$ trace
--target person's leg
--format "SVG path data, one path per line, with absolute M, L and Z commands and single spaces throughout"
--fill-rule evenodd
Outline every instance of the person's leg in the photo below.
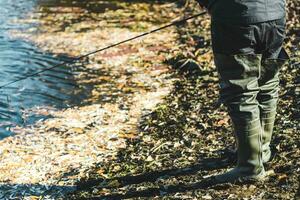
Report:
M 227 108 L 232 121 L 237 147 L 237 167 L 227 173 L 216 177 L 219 182 L 229 182 L 248 179 L 261 179 L 264 175 L 264 169 L 262 159 L 262 130 L 261 126 L 259 105 L 256 99 L 259 89 L 258 83 L 260 63 L 261 63 L 261 56 L 253 54 L 239 55 L 233 55 L 215 54 L 215 62 L 220 75 L 221 97 L 224 104 Z
M 216 176 L 217 182 L 230 182 L 248 179 L 259 179 L 263 178 L 265 174 L 262 159 L 262 131 L 260 119 L 260 113 L 259 104 L 257 100 L 257 95 L 259 92 L 258 78 L 259 79 L 262 55 L 254 53 L 253 45 L 254 41 L 251 26 L 244 26 L 212 23 L 212 37 L 215 63 L 219 73 L 220 83 L 220 99 L 228 109 L 229 114 L 233 125 L 237 148 L 237 158 L 238 156 L 237 166 L 232 170 L 222 175 Z
M 263 131 L 262 139 L 263 145 L 263 162 L 267 162 L 270 160 L 271 156 L 270 144 L 273 131 L 276 114 L 278 98 L 279 96 L 279 71 L 281 67 L 285 62 L 288 57 L 284 50 L 282 46 L 285 35 L 285 19 L 280 19 L 271 22 L 265 23 L 266 32 L 264 36 L 263 40 L 265 44 L 265 49 L 263 52 L 261 67 L 261 74 L 258 83 L 259 83 L 260 91 L 257 96 L 257 99 L 259 103 L 260 111 L 260 115 L 261 123 Z
M 269 78 L 265 77 L 259 80 L 260 90 L 258 94 L 257 99 L 259 103 L 260 109 L 260 114 L 261 124 L 263 131 L 262 139 L 263 145 L 263 162 L 267 162 L 270 160 L 271 156 L 270 144 L 273 131 L 274 124 L 276 115 L 277 103 L 278 99 L 279 81 L 278 73 L 279 75 L 279 66 L 281 65 L 278 61 L 274 60 L 266 60 L 262 62 L 262 68 L 269 68 L 273 70 L 266 70 L 270 76 Z

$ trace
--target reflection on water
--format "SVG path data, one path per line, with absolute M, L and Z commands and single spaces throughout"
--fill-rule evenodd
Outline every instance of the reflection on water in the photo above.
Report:
M 16 125 L 30 124 L 42 117 L 34 114 L 28 115 L 24 118 L 24 111 L 37 106 L 53 106 L 59 108 L 67 107 L 68 105 L 79 102 L 80 98 L 84 98 L 83 94 L 79 95 L 75 95 L 76 85 L 72 73 L 68 67 L 62 66 L 50 71 L 48 71 L 37 77 L 27 79 L 23 81 L 14 84 L 6 88 L 0 89 L 0 139 L 11 134 L 9 128 Z M 0 0 L 0 67 L 1 71 L 0 76 L 0 86 L 6 83 L 36 72 L 44 68 L 50 67 L 59 63 L 67 59 L 62 57 L 55 57 L 52 55 L 44 53 L 31 44 L 20 40 L 14 40 L 9 38 L 9 30 L 16 29 L 20 29 L 29 28 L 24 25 L 11 23 L 16 18 L 20 18 L 34 8 L 36 1 L 32 0 Z

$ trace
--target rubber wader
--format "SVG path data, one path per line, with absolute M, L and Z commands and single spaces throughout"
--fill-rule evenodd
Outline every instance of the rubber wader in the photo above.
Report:
M 262 157 L 264 163 L 270 161 L 271 157 L 270 143 L 271 141 L 275 120 L 278 100 L 279 96 L 278 91 L 279 93 L 279 70 L 285 63 L 288 58 L 288 56 L 282 48 L 277 59 L 267 59 L 262 62 L 260 80 L 259 78 L 260 92 L 258 93 L 257 100 L 259 101 L 260 111 L 260 115 L 262 130 L 262 137 L 263 159 Z
M 262 180 L 265 176 L 265 172 L 263 163 L 269 161 L 271 156 L 270 145 L 274 124 L 278 99 L 279 81 L 278 74 L 284 60 L 288 57 L 282 46 L 285 35 L 285 19 L 279 19 L 277 20 L 254 24 L 230 24 L 219 22 L 212 22 L 212 38 L 215 64 L 219 73 L 220 85 L 220 100 L 227 108 L 232 122 L 237 148 L 237 166 L 233 169 L 226 173 L 215 177 L 218 182 L 229 182 L 253 180 Z
M 216 178 L 218 182 L 227 182 L 251 180 L 263 179 L 265 173 L 262 158 L 263 149 L 262 144 L 262 128 L 260 118 L 260 112 L 259 103 L 256 99 L 260 90 L 258 81 L 260 73 L 262 55 L 252 54 L 230 55 L 219 54 L 215 54 L 215 61 L 220 76 L 221 98 L 228 109 L 233 126 L 237 147 L 237 167 L 227 173 L 217 176 Z

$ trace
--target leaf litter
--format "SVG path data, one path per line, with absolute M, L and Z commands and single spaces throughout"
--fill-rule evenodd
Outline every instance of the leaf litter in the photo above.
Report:
M 53 118 L 41 122 L 31 127 L 17 127 L 18 134 L 1 142 L 1 180 L 4 184 L 0 194 L 6 197 L 10 195 L 21 197 L 33 195 L 46 198 L 89 199 L 151 198 L 162 199 L 297 199 L 299 195 L 299 124 L 299 17 L 299 1 L 289 0 L 288 29 L 286 46 L 292 58 L 288 65 L 283 67 L 281 77 L 280 107 L 271 148 L 274 153 L 274 159 L 266 167 L 271 177 L 264 183 L 255 183 L 243 185 L 226 185 L 205 187 L 201 182 L 204 178 L 223 171 L 234 164 L 231 151 L 234 147 L 234 140 L 225 108 L 217 104 L 218 94 L 218 78 L 214 68 L 209 35 L 209 17 L 205 16 L 175 28 L 147 38 L 141 42 L 135 42 L 90 58 L 85 66 L 88 70 L 100 70 L 102 74 L 85 73 L 78 75 L 78 83 L 89 83 L 94 85 L 91 97 L 85 100 L 89 105 L 51 112 Z M 38 12 L 38 17 L 34 14 L 27 22 L 40 22 L 42 26 L 27 33 L 14 33 L 14 37 L 20 37 L 34 42 L 44 50 L 60 54 L 77 55 L 131 36 L 141 31 L 146 30 L 180 15 L 184 5 L 184 12 L 190 15 L 200 11 L 193 1 L 187 1 L 187 5 L 168 3 L 148 3 L 120 4 L 117 10 L 107 11 L 103 14 L 86 12 L 78 9 L 73 14 L 72 9 L 57 12 L 62 8 L 56 7 L 53 12 Z M 224 162 L 209 162 L 215 158 Z M 64 195 L 73 190 L 68 196 Z M 66 23 L 70 21 L 79 23 Z M 31 186 L 38 183 L 37 187 Z

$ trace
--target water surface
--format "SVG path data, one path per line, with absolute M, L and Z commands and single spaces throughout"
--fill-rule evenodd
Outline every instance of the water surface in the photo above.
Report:
M 78 95 L 78 92 L 75 92 L 78 87 L 75 82 L 73 74 L 75 73 L 70 71 L 70 67 L 65 66 L 61 66 L 53 70 L 48 71 L 36 77 L 29 78 L 2 89 L 0 89 L 0 139 L 12 134 L 10 128 L 17 125 L 21 126 L 31 124 L 40 119 L 45 118 L 45 116 L 41 116 L 33 113 L 27 112 L 30 109 L 38 107 L 47 107 L 64 108 L 79 102 L 86 95 L 83 93 Z M 38 2 L 34 0 L 0 0 L 0 86 L 6 83 L 55 65 L 71 58 L 63 57 L 57 57 L 43 52 L 32 44 L 21 40 L 12 39 L 8 36 L 11 30 L 20 30 L 28 28 L 34 24 L 27 25 L 14 23 L 15 19 L 24 17 L 33 10 Z

